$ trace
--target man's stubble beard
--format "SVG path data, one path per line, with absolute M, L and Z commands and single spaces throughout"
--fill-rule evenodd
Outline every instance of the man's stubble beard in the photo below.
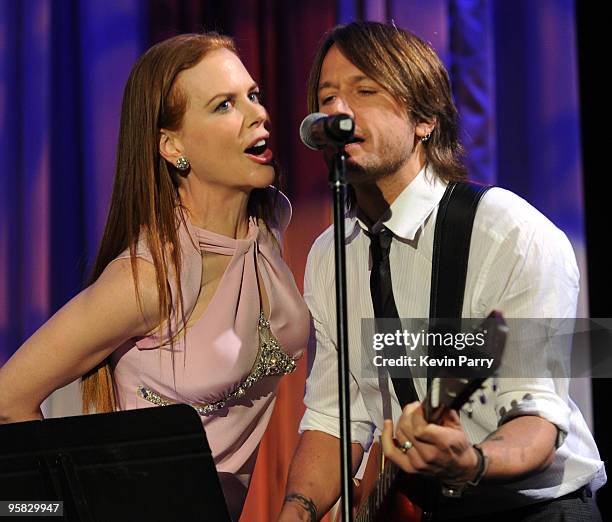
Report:
M 387 148 L 381 152 L 380 156 L 382 160 L 376 163 L 366 163 L 364 166 L 356 162 L 349 156 L 346 163 L 347 175 L 347 182 L 355 187 L 363 184 L 371 184 L 381 179 L 392 176 L 399 171 L 408 160 L 411 153 L 407 150 L 402 150 L 398 151 L 394 154 Z

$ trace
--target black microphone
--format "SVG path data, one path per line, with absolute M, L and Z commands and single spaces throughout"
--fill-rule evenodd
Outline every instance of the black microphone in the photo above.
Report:
M 317 112 L 308 115 L 302 122 L 300 126 L 300 136 L 303 143 L 308 147 L 314 150 L 319 150 L 328 147 L 341 147 L 352 140 L 354 136 L 355 126 L 353 119 L 349 116 L 345 114 L 328 115 L 324 113 Z

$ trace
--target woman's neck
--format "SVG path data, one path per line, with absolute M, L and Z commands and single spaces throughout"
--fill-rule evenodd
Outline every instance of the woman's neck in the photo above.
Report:
M 224 187 L 218 185 L 187 183 L 179 187 L 179 195 L 182 205 L 187 208 L 191 222 L 196 226 L 218 234 L 237 239 L 242 239 L 248 235 L 248 216 L 247 207 L 250 192 Z

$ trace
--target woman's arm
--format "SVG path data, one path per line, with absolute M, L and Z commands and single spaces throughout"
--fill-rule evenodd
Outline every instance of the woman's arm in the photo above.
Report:
M 130 259 L 121 259 L 109 264 L 96 282 L 81 292 L 64 306 L 39 329 L 7 362 L 0 370 L 0 423 L 13 422 L 41 418 L 40 405 L 55 390 L 75 380 L 102 361 L 124 342 L 132 337 L 144 334 L 159 324 L 158 300 L 154 265 L 142 260 L 137 260 L 142 310 L 137 301 Z

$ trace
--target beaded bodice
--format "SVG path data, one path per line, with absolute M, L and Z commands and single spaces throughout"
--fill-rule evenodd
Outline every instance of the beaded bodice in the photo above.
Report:
M 254 364 L 248 375 L 224 398 L 208 404 L 183 402 L 190 405 L 202 416 L 206 416 L 227 406 L 232 399 L 238 399 L 244 396 L 247 390 L 260 380 L 267 376 L 288 374 L 294 371 L 296 367 L 296 361 L 285 353 L 271 331 L 269 322 L 261 311 L 259 318 L 258 326 L 259 336 L 259 350 Z M 154 404 L 161 406 L 176 404 L 180 402 L 166 397 L 149 388 L 138 385 L 137 392 L 140 397 Z

